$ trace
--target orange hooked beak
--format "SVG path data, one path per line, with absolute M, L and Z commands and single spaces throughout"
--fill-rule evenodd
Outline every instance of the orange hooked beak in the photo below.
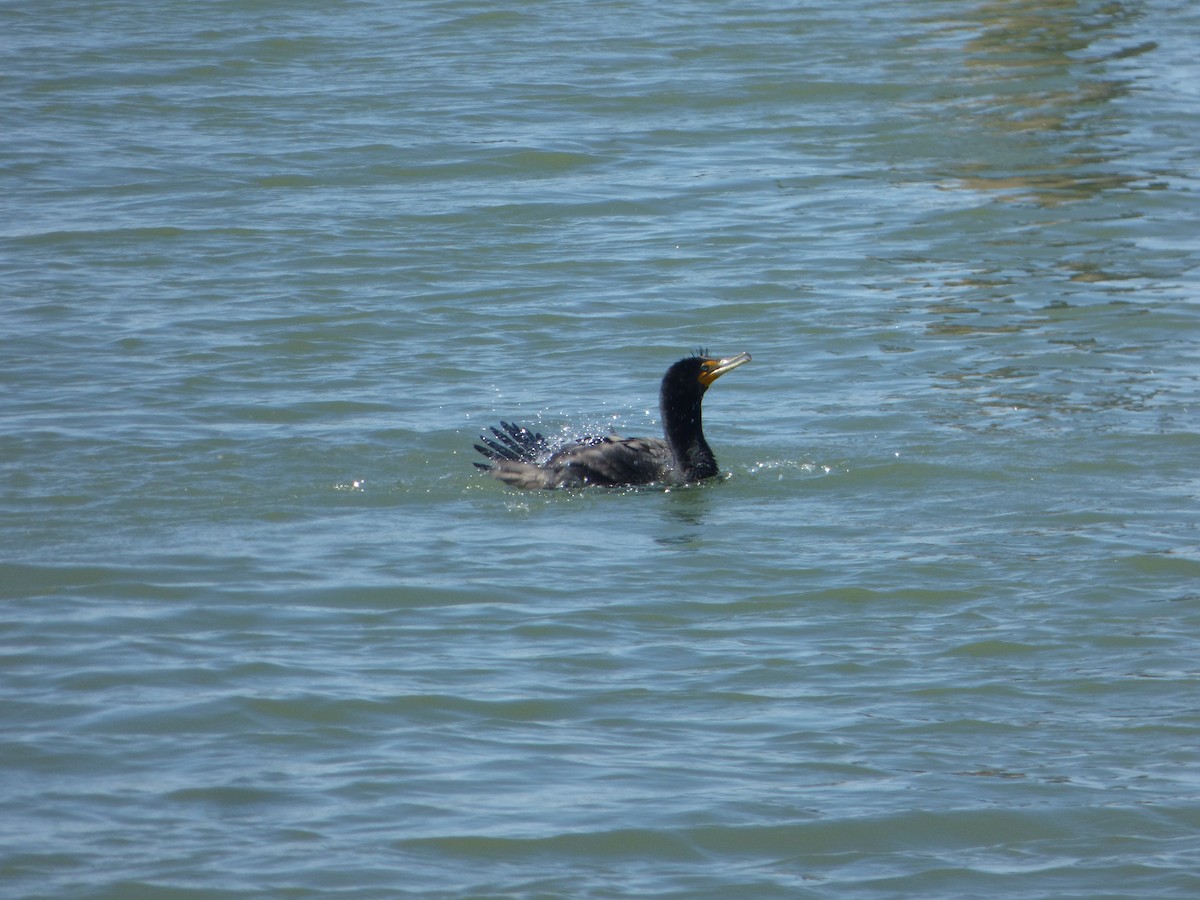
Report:
M 721 359 L 706 359 L 703 364 L 698 379 L 705 388 L 709 387 L 717 378 L 741 365 L 750 362 L 752 358 L 749 353 L 743 352 L 733 356 Z

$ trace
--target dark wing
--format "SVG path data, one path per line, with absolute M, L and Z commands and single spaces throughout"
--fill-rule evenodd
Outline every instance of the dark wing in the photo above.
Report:
M 573 482 L 595 485 L 615 486 L 647 484 L 663 480 L 669 470 L 670 454 L 664 441 L 644 438 L 623 438 L 612 436 L 590 444 L 578 444 L 564 448 L 553 456 L 548 464 Z
M 569 444 L 556 451 L 548 458 L 540 462 L 506 459 L 497 461 L 491 468 L 493 476 L 511 486 L 530 489 L 576 487 L 593 485 L 610 487 L 649 484 L 667 479 L 671 471 L 671 455 L 663 440 L 612 437 L 590 438 Z
M 533 432 L 525 427 L 502 421 L 500 428 L 490 427 L 493 438 L 489 438 L 486 434 L 481 436 L 484 445 L 474 444 L 475 449 L 484 456 L 493 461 L 508 460 L 536 464 L 550 457 L 552 447 L 542 434 Z M 474 463 L 478 468 L 491 469 L 493 465 L 481 463 Z

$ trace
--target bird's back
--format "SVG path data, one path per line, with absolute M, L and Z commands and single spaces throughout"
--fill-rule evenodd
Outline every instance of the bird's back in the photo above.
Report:
M 494 438 L 484 438 L 485 446 L 477 444 L 476 449 L 491 460 L 490 464 L 475 463 L 503 482 L 516 488 L 539 489 L 589 486 L 622 486 L 647 484 L 669 480 L 673 470 L 673 459 L 665 441 L 653 438 L 623 438 L 616 435 L 581 438 L 554 449 L 544 437 L 527 429 L 502 422 L 502 429 L 492 429 Z

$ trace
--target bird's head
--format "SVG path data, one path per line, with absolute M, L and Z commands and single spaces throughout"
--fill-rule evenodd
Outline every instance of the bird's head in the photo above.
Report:
M 718 358 L 709 355 L 707 351 L 701 350 L 676 362 L 669 368 L 663 380 L 665 390 L 669 385 L 673 394 L 684 395 L 694 393 L 702 395 L 713 382 L 724 374 L 752 360 L 750 354 L 743 352 L 730 357 Z

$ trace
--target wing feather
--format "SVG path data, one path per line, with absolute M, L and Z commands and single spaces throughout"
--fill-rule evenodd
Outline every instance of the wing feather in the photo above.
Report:
M 474 464 L 511 486 L 529 489 L 575 487 L 588 485 L 617 486 L 649 484 L 671 479 L 673 461 L 665 440 L 650 438 L 623 438 L 619 436 L 584 436 L 556 448 L 542 435 L 511 423 L 501 422 L 500 428 L 490 428 L 491 436 L 481 435 L 481 443 L 474 446 L 490 462 Z

